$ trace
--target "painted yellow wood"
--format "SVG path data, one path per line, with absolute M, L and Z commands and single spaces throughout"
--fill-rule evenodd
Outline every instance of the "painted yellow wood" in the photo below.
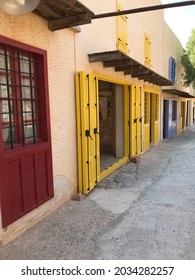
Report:
M 160 87 L 152 85 L 144 85 L 144 92 L 150 93 L 154 93 L 159 94 L 160 92 Z
M 154 143 L 158 143 L 159 139 L 159 94 L 153 94 L 154 96 Z
M 130 157 L 132 157 L 136 155 L 137 149 L 137 143 L 136 139 L 137 135 L 136 130 L 136 111 L 136 87 L 135 85 L 131 85 L 130 88 Z
M 76 97 L 77 119 L 77 128 L 78 162 L 78 172 L 79 192 L 86 194 L 92 190 L 96 184 L 99 179 L 100 173 L 100 166 L 99 143 L 99 123 L 98 100 L 98 82 L 95 76 L 84 72 L 81 72 L 76 74 Z
M 130 98 L 129 93 L 129 87 L 130 86 L 126 85 L 124 87 L 124 156 L 128 158 L 130 154 L 130 135 L 129 131 L 130 125 L 130 114 L 129 107 L 130 103 L 129 98 Z
M 126 86 L 129 85 L 129 82 L 126 80 L 121 79 L 117 78 L 107 75 L 95 72 L 91 73 L 98 78 L 96 79 L 103 81 L 115 84 L 122 85 Z
M 125 158 L 121 159 L 117 162 L 111 166 L 107 169 L 103 170 L 100 175 L 100 180 L 104 179 L 106 177 L 112 173 L 114 171 L 126 163 L 127 163 L 128 159 L 128 157 L 123 157 Z
M 147 150 L 149 148 L 150 144 L 150 94 L 149 92 L 145 92 L 144 95 L 144 150 Z
M 144 44 L 145 52 L 145 65 L 149 67 L 151 66 L 151 39 L 149 35 L 145 33 L 145 39 L 144 43 L 145 45 Z
M 137 122 L 137 150 L 137 154 L 140 154 L 142 151 L 142 123 L 143 119 L 142 112 L 142 88 L 139 86 L 137 86 L 136 89 L 136 104 L 137 110 L 136 108 Z
M 130 88 L 130 157 L 132 157 L 141 153 L 142 149 L 142 118 L 143 120 L 142 111 L 142 91 L 141 87 L 135 85 L 131 85 Z
M 147 150 L 150 146 L 150 125 L 149 124 L 145 124 L 144 127 L 144 150 Z
M 128 45 L 128 37 L 127 24 L 128 24 L 127 20 L 127 16 L 123 15 L 116 17 L 116 43 L 117 49 L 125 53 L 127 53 L 129 48 Z M 123 9 L 123 8 L 119 2 L 117 0 L 117 11 L 122 11 Z
M 181 114 L 182 122 L 181 120 L 182 127 L 181 125 L 183 131 L 186 127 L 186 102 L 185 101 L 181 101 Z

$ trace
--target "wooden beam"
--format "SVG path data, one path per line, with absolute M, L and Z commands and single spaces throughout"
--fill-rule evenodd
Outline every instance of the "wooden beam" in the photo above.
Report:
M 89 23 L 91 23 L 91 15 L 86 13 L 78 15 L 77 15 L 65 17 L 59 19 L 51 20 L 48 21 L 48 28 L 52 31 L 54 31 L 66 28 L 72 27 Z
M 117 51 L 115 52 L 105 52 L 92 54 L 88 54 L 89 58 L 89 62 L 98 62 L 103 61 L 101 62 L 108 61 L 119 60 L 120 62 L 121 58 L 121 53 Z
M 122 66 L 131 65 L 131 60 L 129 59 L 123 59 L 121 60 L 106 61 L 105 60 L 104 65 L 105 68 L 110 67 L 117 67 Z
M 123 67 L 123 65 L 115 67 L 115 70 L 116 72 L 121 71 L 129 71 L 127 72 L 134 74 L 132 73 L 138 72 L 142 70 L 142 66 L 138 64 L 137 65 L 133 64 L 135 65 L 129 64 L 131 65 L 124 65 Z

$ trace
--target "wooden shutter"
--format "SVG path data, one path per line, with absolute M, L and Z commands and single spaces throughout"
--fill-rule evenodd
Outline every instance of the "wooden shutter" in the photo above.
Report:
M 117 48 L 121 51 L 125 53 L 127 53 L 129 48 L 128 47 L 128 36 L 127 27 L 128 21 L 127 16 L 123 15 L 116 17 L 116 25 L 117 23 L 116 29 L 117 37 L 116 35 L 117 43 L 116 41 Z M 117 2 L 117 11 L 122 11 L 123 9 L 121 5 Z
M 145 34 L 145 65 L 149 67 L 151 66 L 151 37 L 150 39 L 149 35 Z
M 96 77 L 92 74 L 88 74 L 84 72 L 81 72 L 76 74 L 76 87 L 77 121 L 77 134 L 78 156 L 78 169 L 79 191 L 81 193 L 86 194 L 91 191 L 99 180 L 100 172 L 100 163 L 99 140 L 99 128 L 98 95 L 98 81 Z

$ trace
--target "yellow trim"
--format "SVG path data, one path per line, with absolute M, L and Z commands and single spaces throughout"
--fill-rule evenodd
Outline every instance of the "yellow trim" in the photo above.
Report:
M 129 156 L 129 144 L 130 142 L 129 135 L 130 137 L 129 132 L 129 123 L 130 125 L 129 120 L 129 87 L 130 86 L 126 85 L 124 87 L 124 156 Z
M 101 74 L 99 73 L 93 72 L 93 76 L 94 74 L 98 79 L 99 80 L 100 80 L 116 84 L 121 85 L 129 85 L 129 81 L 120 79 L 118 78 L 114 78 L 108 75 Z
M 144 85 L 144 92 L 146 92 L 158 94 L 160 93 L 160 87 L 152 86 L 148 85 Z
M 112 173 L 114 171 L 123 165 L 128 162 L 128 157 L 124 157 L 124 158 L 115 163 L 106 169 L 101 172 L 100 176 L 100 180 L 104 179 L 106 177 Z
M 83 191 L 82 184 L 83 186 L 83 180 L 82 163 L 82 153 L 81 136 L 81 111 L 80 104 L 81 106 L 80 97 L 80 73 L 76 73 L 76 107 L 77 113 L 76 111 L 77 123 L 77 148 L 78 172 L 78 180 L 79 192 L 82 193 Z

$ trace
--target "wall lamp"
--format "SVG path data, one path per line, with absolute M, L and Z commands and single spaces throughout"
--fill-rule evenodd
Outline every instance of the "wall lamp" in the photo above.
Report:
M 21 15 L 32 12 L 39 4 L 40 0 L 0 0 L 0 10 L 1 10 L 6 13 L 12 15 Z

